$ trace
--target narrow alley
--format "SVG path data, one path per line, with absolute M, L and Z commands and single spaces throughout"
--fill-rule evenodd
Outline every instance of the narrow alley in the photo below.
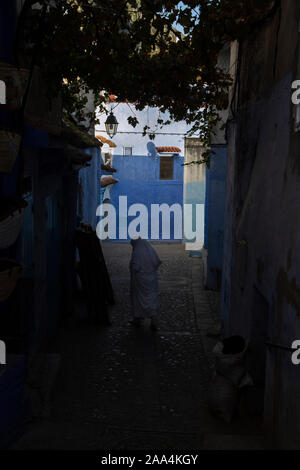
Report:
M 110 311 L 112 326 L 106 327 L 86 325 L 81 317 L 71 318 L 63 326 L 51 353 L 60 358 L 60 366 L 51 391 L 51 407 L 42 419 L 29 423 L 23 437 L 14 445 L 14 449 L 171 449 L 255 449 L 261 447 L 261 431 L 259 423 L 249 418 L 237 417 L 232 424 L 227 424 L 214 418 L 209 412 L 207 404 L 207 393 L 210 379 L 211 351 L 218 338 L 206 336 L 207 330 L 215 326 L 218 320 L 218 293 L 203 290 L 202 259 L 190 257 L 181 244 L 154 244 L 155 249 L 163 262 L 159 270 L 160 307 L 159 316 L 159 328 L 157 332 L 151 331 L 147 325 L 136 328 L 130 324 L 129 271 L 128 267 L 131 251 L 129 243 L 103 243 L 103 249 L 115 292 L 116 304 Z

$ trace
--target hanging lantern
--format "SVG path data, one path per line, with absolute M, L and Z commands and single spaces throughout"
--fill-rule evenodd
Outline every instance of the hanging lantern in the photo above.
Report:
M 116 118 L 111 111 L 105 123 L 105 125 L 106 131 L 110 138 L 112 138 L 115 134 L 116 136 L 118 126 L 118 122 Z

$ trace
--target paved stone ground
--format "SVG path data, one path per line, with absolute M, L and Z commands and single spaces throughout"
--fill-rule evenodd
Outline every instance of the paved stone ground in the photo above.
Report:
M 104 253 L 115 291 L 117 303 L 111 310 L 112 326 L 107 328 L 85 326 L 79 318 L 73 318 L 62 329 L 54 349 L 55 353 L 60 354 L 61 365 L 54 389 L 52 411 L 48 418 L 30 424 L 23 438 L 15 445 L 14 449 L 133 449 L 248 449 L 260 447 L 257 422 L 239 419 L 229 425 L 210 416 L 207 405 L 207 392 L 210 378 L 211 356 L 210 352 L 217 340 L 206 336 L 206 331 L 218 322 L 218 294 L 203 290 L 203 269 L 201 259 L 190 257 L 180 244 L 154 244 L 155 248 L 163 262 L 159 272 L 160 299 L 159 330 L 155 334 L 146 325 L 138 329 L 130 325 L 129 273 L 130 245 L 104 243 Z

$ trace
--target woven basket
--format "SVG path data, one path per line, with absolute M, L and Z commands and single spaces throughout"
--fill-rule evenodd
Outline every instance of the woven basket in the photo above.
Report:
M 20 147 L 21 139 L 21 135 L 2 129 L 0 132 L 0 173 L 10 173 L 12 169 L 19 151 Z
M 6 100 L 5 104 L 1 104 L 1 107 L 12 110 L 19 109 L 22 105 L 23 98 L 26 91 L 27 86 L 29 78 L 29 71 L 25 69 L 13 67 L 12 65 L 6 63 L 0 62 L 0 80 L 5 83 L 6 93 Z
M 11 295 L 15 288 L 18 280 L 21 274 L 23 269 L 23 265 L 14 260 L 6 259 L 2 259 L 0 262 L 0 301 L 4 301 Z
M 10 198 L 1 198 L 0 201 L 0 250 L 5 249 L 14 244 L 17 239 L 21 229 L 24 213 L 27 205 L 26 201 L 22 199 Z

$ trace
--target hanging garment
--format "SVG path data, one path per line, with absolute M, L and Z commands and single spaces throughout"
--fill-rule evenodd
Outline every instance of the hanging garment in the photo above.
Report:
M 131 240 L 132 249 L 132 255 L 130 263 L 131 283 L 131 300 L 133 312 L 133 316 L 136 318 L 150 318 L 156 316 L 158 308 L 158 289 L 157 270 L 161 263 L 161 261 L 154 249 L 146 240 L 140 239 L 135 240 Z
M 87 231 L 82 228 L 76 229 L 76 242 L 79 252 L 80 260 L 78 272 L 82 285 L 86 300 L 89 319 L 91 323 L 96 323 L 109 324 L 110 322 L 108 315 L 107 305 L 114 305 L 114 295 L 102 250 L 100 242 L 94 230 Z

